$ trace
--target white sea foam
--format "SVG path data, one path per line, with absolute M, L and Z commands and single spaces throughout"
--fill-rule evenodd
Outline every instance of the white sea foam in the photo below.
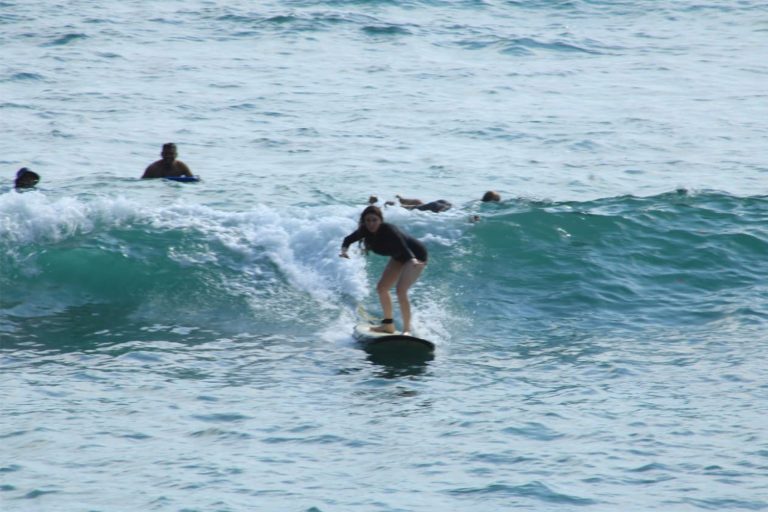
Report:
M 247 270 L 248 263 L 266 258 L 276 266 L 292 286 L 313 296 L 322 305 L 346 295 L 357 301 L 368 293 L 363 259 L 357 257 L 343 259 L 338 256 L 341 241 L 355 226 L 349 216 L 332 212 L 338 208 L 326 207 L 315 210 L 293 209 L 284 212 L 261 204 L 246 212 L 224 212 L 202 205 L 175 204 L 150 207 L 120 197 L 114 198 L 104 197 L 85 201 L 74 197 L 52 198 L 41 192 L 23 193 L 9 192 L 0 196 L 0 236 L 9 247 L 30 244 L 46 245 L 59 243 L 77 236 L 115 228 L 162 231 L 175 230 L 197 233 L 201 240 L 217 241 L 228 250 L 241 255 Z M 190 252 L 168 247 L 168 256 L 186 266 L 203 265 L 217 260 L 222 256 L 210 251 Z
M 54 243 L 79 234 L 91 232 L 97 224 L 113 227 L 128 223 L 139 217 L 142 209 L 139 205 L 122 198 L 98 198 L 92 201 L 83 201 L 75 197 L 51 197 L 43 192 L 35 191 L 20 193 L 11 191 L 0 195 L 0 238 L 9 244 Z

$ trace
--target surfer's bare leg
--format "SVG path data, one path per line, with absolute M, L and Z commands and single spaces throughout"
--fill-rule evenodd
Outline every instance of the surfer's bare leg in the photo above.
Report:
M 382 308 L 384 319 L 393 319 L 393 309 L 391 297 L 389 291 L 401 275 L 403 263 L 390 259 L 383 272 L 376 288 Z M 375 332 L 395 332 L 395 327 L 393 323 L 388 323 L 370 329 Z
M 411 329 L 411 317 L 410 304 L 408 296 L 408 290 L 413 285 L 420 275 L 425 267 L 427 263 L 414 259 L 403 264 L 403 268 L 398 279 L 396 291 L 402 317 L 404 334 L 409 333 Z

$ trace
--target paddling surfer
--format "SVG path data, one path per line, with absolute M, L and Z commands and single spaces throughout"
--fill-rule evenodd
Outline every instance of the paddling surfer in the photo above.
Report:
M 192 177 L 194 176 L 186 164 L 176 158 L 178 154 L 176 145 L 173 143 L 167 143 L 162 146 L 161 155 L 162 159 L 154 162 L 147 167 L 141 179 L 154 178 L 185 176 Z
M 396 196 L 399 201 L 401 206 L 407 209 L 413 209 L 423 211 L 430 211 L 436 213 L 447 211 L 452 207 L 452 204 L 446 200 L 440 199 L 425 203 L 419 199 L 412 199 L 404 198 L 398 195 Z

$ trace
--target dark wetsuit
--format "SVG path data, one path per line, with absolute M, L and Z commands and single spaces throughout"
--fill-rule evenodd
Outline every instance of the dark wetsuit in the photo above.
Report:
M 451 203 L 443 199 L 439 199 L 428 203 L 416 206 L 413 209 L 424 211 L 430 211 L 436 213 L 442 212 L 447 210 L 452 207 Z
M 363 227 L 358 228 L 356 231 L 346 237 L 343 242 L 342 247 L 346 249 L 355 242 L 365 238 L 369 248 L 379 255 L 389 256 L 400 262 L 405 262 L 415 258 L 423 262 L 427 262 L 428 256 L 427 250 L 423 243 L 399 230 L 396 226 L 388 223 L 381 223 L 378 231 L 374 234 L 369 232 Z

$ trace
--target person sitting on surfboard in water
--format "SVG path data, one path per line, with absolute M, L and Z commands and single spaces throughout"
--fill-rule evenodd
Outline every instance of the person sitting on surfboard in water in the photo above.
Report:
M 394 333 L 393 307 L 389 289 L 396 283 L 396 290 L 403 322 L 403 334 L 409 334 L 411 329 L 411 315 L 408 290 L 419 277 L 427 263 L 428 253 L 423 243 L 399 230 L 396 226 L 384 222 L 382 211 L 377 206 L 371 205 L 364 209 L 360 217 L 358 229 L 343 239 L 340 256 L 349 259 L 347 251 L 350 245 L 357 241 L 362 240 L 366 251 L 371 250 L 378 254 L 391 257 L 376 286 L 382 308 L 384 317 L 380 326 L 372 327 L 371 330 L 375 332 Z
M 194 177 L 188 166 L 177 158 L 177 148 L 175 143 L 167 143 L 162 146 L 161 155 L 162 159 L 154 162 L 147 167 L 141 179 L 154 178 L 185 176 L 190 177 Z

